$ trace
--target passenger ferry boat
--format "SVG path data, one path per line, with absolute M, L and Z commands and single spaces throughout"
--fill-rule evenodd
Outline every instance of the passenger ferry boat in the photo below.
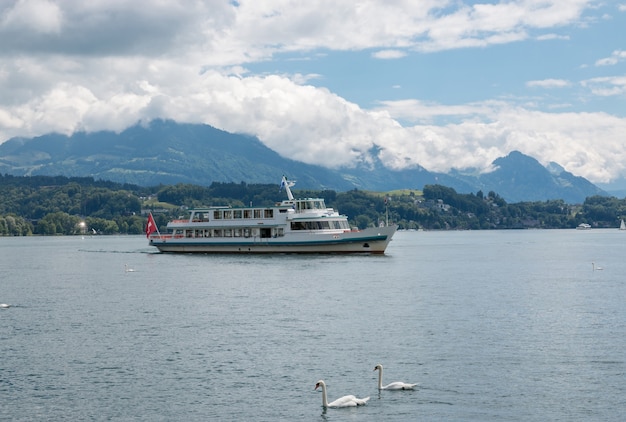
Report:
M 283 175 L 280 188 L 285 189 L 288 199 L 270 207 L 247 207 L 235 208 L 224 206 L 190 209 L 188 218 L 181 220 L 173 220 L 167 223 L 167 234 L 160 234 L 151 215 L 146 230 L 150 245 L 156 247 L 162 252 L 191 253 L 350 253 L 383 254 L 396 230 L 396 226 L 387 225 L 363 230 L 350 229 L 347 216 L 340 214 L 332 208 L 327 208 L 323 199 L 317 198 L 295 199 L 290 189 L 296 182 L 288 181 Z

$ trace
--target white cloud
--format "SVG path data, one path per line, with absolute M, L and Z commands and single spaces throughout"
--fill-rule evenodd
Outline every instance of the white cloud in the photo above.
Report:
M 22 0 L 0 5 L 0 46 L 3 51 L 44 51 L 49 53 L 96 54 L 190 55 L 203 58 L 207 65 L 235 65 L 266 59 L 278 52 L 311 51 L 316 49 L 349 50 L 376 48 L 387 50 L 410 48 L 431 51 L 459 48 L 463 46 L 498 44 L 526 38 L 528 30 L 558 27 L 578 21 L 593 0 L 572 0 L 565 3 L 556 0 L 507 2 L 467 6 L 451 0 L 392 1 L 372 0 L 356 4 L 324 0 L 305 2 L 294 0 L 253 1 L 245 0 L 238 2 L 238 6 L 219 0 L 177 2 L 172 0 L 151 1 L 148 5 L 142 2 L 92 0 L 88 2 L 80 0 Z M 23 24 L 41 31 L 58 33 L 56 37 L 42 37 L 23 31 Z
M 570 82 L 565 80 L 559 79 L 547 79 L 543 80 L 528 81 L 525 86 L 531 87 L 554 88 L 561 88 L 569 86 Z
M 373 58 L 382 59 L 396 59 L 404 57 L 407 55 L 406 52 L 399 50 L 381 50 L 371 54 Z
M 467 118 L 457 123 L 440 126 L 424 125 L 413 126 L 403 131 L 397 131 L 385 146 L 385 156 L 393 165 L 402 166 L 412 163 L 420 163 L 429 170 L 446 171 L 452 167 L 486 169 L 495 158 L 505 155 L 512 150 L 518 150 L 536 158 L 544 164 L 554 160 L 569 171 L 597 182 L 607 181 L 619 175 L 626 175 L 626 146 L 623 142 L 623 134 L 626 129 L 626 119 L 608 115 L 604 113 L 549 113 L 529 110 L 504 104 L 489 103 L 484 105 L 476 104 L 469 106 L 466 111 Z M 439 106 L 439 112 L 446 115 L 461 114 L 458 105 L 450 108 Z M 415 115 L 422 115 L 422 104 L 416 104 Z M 389 115 L 396 117 L 392 107 Z M 603 154 L 608 149 L 612 154 Z M 405 106 L 403 113 L 408 113 Z
M 536 39 L 540 41 L 559 40 L 570 40 L 570 36 L 566 35 L 552 34 L 544 34 L 536 37 Z
M 493 113 L 494 107 L 501 107 L 504 103 L 495 102 L 491 103 L 486 102 L 478 104 L 469 104 L 448 106 L 430 102 L 423 102 L 412 98 L 407 100 L 383 101 L 377 111 L 389 113 L 395 119 L 411 122 L 430 123 L 438 117 L 468 118 L 479 115 L 489 115 Z
M 613 77 L 600 77 L 587 80 L 581 82 L 582 86 L 589 89 L 595 95 L 605 97 L 626 95 L 626 76 L 617 76 Z
M 0 15 L 0 29 L 5 30 L 24 31 L 24 28 L 36 33 L 49 34 L 55 34 L 60 32 L 62 25 L 62 13 L 59 6 L 53 2 L 48 0 L 20 0 L 7 8 Z
M 4 128 L 9 131 L 18 129 L 23 126 L 23 122 L 15 116 L 8 113 L 7 111 L 0 109 L 0 127 Z
M 626 120 L 602 113 L 548 113 L 510 107 L 505 101 L 449 106 L 412 100 L 382 103 L 380 108 L 368 111 L 348 102 L 325 89 L 299 85 L 285 77 L 276 76 L 239 78 L 210 71 L 200 75 L 189 69 L 168 69 L 162 66 L 159 71 L 176 74 L 189 85 L 183 92 L 177 85 L 168 85 L 166 80 L 159 84 L 138 80 L 131 93 L 99 99 L 85 87 L 60 85 L 45 95 L 12 113 L 0 113 L 5 133 L 18 129 L 16 122 L 25 122 L 20 130 L 28 132 L 38 127 L 68 133 L 78 128 L 90 131 L 106 128 L 119 130 L 139 120 L 166 117 L 188 122 L 204 122 L 229 131 L 255 134 L 269 147 L 288 157 L 310 163 L 328 166 L 351 166 L 360 160 L 367 160 L 367 153 L 375 143 L 382 148 L 381 159 L 391 167 L 400 168 L 419 164 L 432 171 L 448 171 L 451 167 L 460 168 L 471 167 L 486 169 L 493 160 L 515 149 L 538 158 L 543 162 L 556 161 L 572 172 L 598 182 L 626 173 L 626 147 L 623 143 L 623 135 L 626 131 Z M 427 123 L 441 116 L 454 118 L 457 122 L 438 126 Z M 402 127 L 397 119 L 414 120 L 418 125 Z M 590 148 L 590 140 L 594 140 L 595 148 Z M 611 154 L 601 154 L 601 150 L 609 150 Z
M 77 130 L 122 130 L 135 122 L 158 118 L 209 124 L 229 131 L 256 134 L 267 146 L 290 158 L 328 166 L 349 166 L 368 158 L 368 152 L 374 144 L 381 146 L 383 162 L 398 168 L 418 164 L 435 171 L 467 167 L 487 168 L 492 160 L 515 149 L 547 161 L 557 161 L 568 170 L 597 182 L 626 174 L 626 154 L 622 139 L 626 129 L 625 119 L 602 113 L 546 113 L 533 110 L 533 106 L 513 107 L 505 100 L 472 102 L 449 105 L 419 100 L 417 93 L 402 101 L 380 101 L 374 109 L 365 109 L 326 89 L 306 84 L 324 82 L 324 75 L 306 68 L 289 74 L 281 71 L 256 76 L 249 69 L 253 63 L 268 63 L 279 54 L 289 62 L 298 53 L 303 63 L 329 51 L 375 51 L 370 57 L 381 59 L 402 58 L 406 51 L 440 51 L 508 43 L 526 39 L 567 39 L 553 32 L 579 23 L 584 12 L 596 3 L 591 0 L 553 1 L 526 0 L 468 5 L 452 0 L 422 0 L 418 4 L 408 0 L 351 2 L 278 0 L 243 0 L 234 5 L 220 0 L 154 1 L 149 4 L 119 0 L 21 0 L 0 3 L 0 142 L 14 136 L 35 136 L 52 131 L 67 133 Z M 621 77 L 588 79 L 581 84 L 598 95 L 623 95 L 626 84 Z M 528 87 L 568 87 L 566 78 L 528 81 Z M 406 89 L 394 80 L 384 82 L 398 94 Z M 589 150 L 590 140 L 601 144 L 601 149 Z M 623 59 L 619 50 L 609 58 Z
M 583 0 L 565 2 L 547 1 L 534 1 L 504 2 L 492 4 L 475 4 L 471 6 L 462 6 L 456 11 L 428 23 L 428 38 L 418 45 L 423 51 L 433 51 L 473 46 L 475 47 L 514 42 L 527 39 L 529 30 L 539 30 L 574 23 L 580 20 L 582 13 L 590 2 Z
M 612 53 L 610 57 L 600 59 L 595 62 L 596 67 L 597 66 L 606 66 L 615 65 L 620 62 L 624 60 L 626 60 L 626 50 L 617 50 Z

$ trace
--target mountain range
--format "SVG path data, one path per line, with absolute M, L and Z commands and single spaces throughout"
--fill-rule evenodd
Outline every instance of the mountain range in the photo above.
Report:
M 36 175 L 91 176 L 96 179 L 147 186 L 182 183 L 209 185 L 213 182 L 278 183 L 283 174 L 298 181 L 297 189 L 330 189 L 341 191 L 356 189 L 379 191 L 389 191 L 399 189 L 420 189 L 427 184 L 438 184 L 454 188 L 458 193 L 495 192 L 509 203 L 561 199 L 568 203 L 581 203 L 589 196 L 607 194 L 588 180 L 569 173 L 555 162 L 545 167 L 533 158 L 516 151 L 493 161 L 494 170 L 488 173 L 454 170 L 448 173 L 431 172 L 422 167 L 400 170 L 387 169 L 377 158 L 376 150 L 369 152 L 373 162 L 353 168 L 331 169 L 292 160 L 281 156 L 254 137 L 226 132 L 204 124 L 177 123 L 169 120 L 155 120 L 147 124 L 137 124 L 119 133 L 107 131 L 91 132 L 77 132 L 70 136 L 53 133 L 33 138 L 12 138 L 0 145 L 0 172 L 15 175 Z

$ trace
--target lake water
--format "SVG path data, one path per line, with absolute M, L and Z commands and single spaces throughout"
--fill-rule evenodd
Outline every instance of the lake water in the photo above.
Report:
M 384 256 L 248 256 L 172 255 L 156 253 L 143 236 L 109 237 L 0 238 L 0 302 L 13 305 L 0 311 L 0 420 L 103 420 L 204 421 L 211 420 L 430 421 L 614 421 L 626 419 L 626 233 L 616 230 L 588 230 L 428 232 L 398 232 Z M 347 394 L 372 397 L 366 407 L 322 410 L 320 393 L 313 388 L 318 379 L 327 381 L 329 401 Z M 385 365 L 384 381 L 419 382 L 416 391 L 377 391 L 376 363 Z M 592 262 L 603 268 L 594 272 Z

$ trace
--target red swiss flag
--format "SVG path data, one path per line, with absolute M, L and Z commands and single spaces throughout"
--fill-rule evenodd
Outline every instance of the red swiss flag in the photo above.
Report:
M 155 222 L 153 217 L 151 213 L 150 212 L 148 219 L 148 220 L 145 231 L 146 232 L 146 236 L 149 237 L 151 233 L 157 231 L 156 223 Z

